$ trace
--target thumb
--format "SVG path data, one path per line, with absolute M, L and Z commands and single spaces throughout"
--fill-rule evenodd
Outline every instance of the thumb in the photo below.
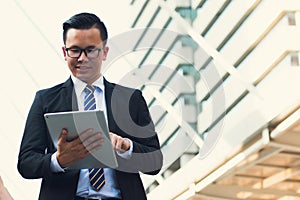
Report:
M 63 128 L 59 139 L 58 143 L 61 144 L 66 142 L 68 133 L 66 129 Z

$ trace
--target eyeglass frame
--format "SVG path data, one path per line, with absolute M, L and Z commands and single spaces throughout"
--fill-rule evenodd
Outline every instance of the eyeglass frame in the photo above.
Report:
M 72 58 L 76 58 L 78 59 L 82 54 L 83 51 L 85 55 L 88 58 L 97 58 L 99 55 L 101 50 L 103 50 L 103 48 L 96 47 L 94 48 L 88 47 L 84 49 L 77 47 L 71 47 L 69 48 L 65 47 L 65 51 L 66 51 L 68 57 Z M 73 49 L 74 51 L 75 49 L 80 51 L 79 56 L 74 57 L 70 56 L 68 51 Z M 97 56 L 93 57 L 89 57 L 87 51 L 87 50 L 91 50 L 93 51 L 97 50 L 98 51 Z

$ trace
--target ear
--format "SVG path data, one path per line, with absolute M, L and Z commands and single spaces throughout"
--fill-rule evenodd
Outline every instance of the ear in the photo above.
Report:
M 105 61 L 107 57 L 109 49 L 109 47 L 105 46 L 103 50 L 103 59 L 101 60 Z
M 66 50 L 64 46 L 62 46 L 63 56 L 64 54 L 64 60 L 67 61 L 67 55 Z

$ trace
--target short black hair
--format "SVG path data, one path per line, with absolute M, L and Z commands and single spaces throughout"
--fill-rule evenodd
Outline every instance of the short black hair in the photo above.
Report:
M 100 31 L 100 35 L 103 42 L 104 42 L 104 46 L 106 44 L 108 36 L 107 31 L 105 24 L 101 21 L 99 17 L 94 14 L 84 12 L 86 13 L 81 13 L 74 15 L 69 19 L 63 23 L 63 39 L 64 45 L 66 42 L 66 35 L 68 30 L 72 28 L 77 29 L 85 29 L 96 28 Z

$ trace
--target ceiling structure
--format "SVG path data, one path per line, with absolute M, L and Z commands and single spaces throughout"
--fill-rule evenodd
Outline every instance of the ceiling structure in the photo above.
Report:
M 261 136 L 265 137 L 266 143 L 263 147 L 246 157 L 236 165 L 231 167 L 227 172 L 191 197 L 188 199 L 193 199 L 210 200 L 214 199 L 219 200 L 240 199 L 255 200 L 296 200 L 300 199 L 300 114 L 299 107 L 296 111 L 289 115 L 280 117 L 285 119 L 275 119 L 263 132 Z M 244 148 L 247 149 L 259 138 L 256 138 Z M 239 154 L 243 154 L 242 150 Z

